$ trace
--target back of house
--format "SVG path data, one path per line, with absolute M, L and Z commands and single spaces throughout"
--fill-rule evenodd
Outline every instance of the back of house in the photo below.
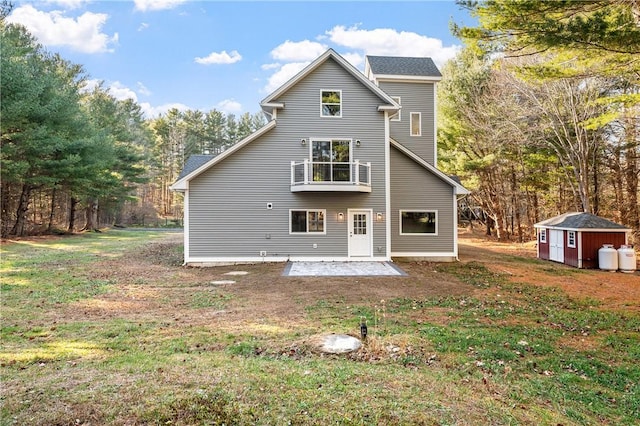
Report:
M 436 168 L 435 105 L 435 85 L 441 76 L 429 58 L 368 57 L 364 75 L 331 48 L 260 103 L 269 121 L 264 127 L 217 156 L 191 163 L 171 188 L 184 194 L 185 212 L 185 263 L 202 265 L 214 263 L 301 260 L 343 261 L 386 260 L 400 256 L 447 260 L 457 259 L 456 215 L 456 196 L 467 193 L 465 189 Z M 398 73 L 398 65 L 407 61 L 413 64 L 409 71 L 428 75 L 405 75 Z

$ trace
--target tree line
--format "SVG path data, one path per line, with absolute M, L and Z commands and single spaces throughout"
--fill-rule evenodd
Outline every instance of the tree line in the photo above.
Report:
M 140 106 L 132 100 L 117 100 L 101 85 L 87 90 L 87 76 L 80 65 L 73 64 L 43 48 L 23 26 L 4 22 L 10 9 L 4 2 L 0 17 L 0 70 L 0 155 L 1 201 L 0 232 L 3 237 L 49 232 L 70 232 L 82 230 L 95 230 L 104 224 L 152 223 L 163 215 L 181 215 L 181 200 L 176 200 L 168 189 L 182 168 L 185 160 L 191 154 L 218 153 L 263 125 L 262 115 L 243 114 L 240 118 L 214 110 L 208 112 L 172 110 L 153 119 L 145 118 Z
M 454 32 L 465 41 L 465 48 L 443 68 L 443 79 L 438 89 L 440 166 L 460 176 L 464 184 L 473 191 L 461 209 L 469 219 L 481 218 L 488 234 L 494 234 L 500 239 L 529 240 L 533 235 L 533 224 L 543 219 L 569 211 L 588 212 L 603 216 L 632 228 L 637 242 L 640 234 L 639 176 L 640 172 L 640 7 L 637 2 L 621 1 L 557 2 L 491 0 L 482 2 L 458 1 L 478 18 L 478 27 L 454 27 Z

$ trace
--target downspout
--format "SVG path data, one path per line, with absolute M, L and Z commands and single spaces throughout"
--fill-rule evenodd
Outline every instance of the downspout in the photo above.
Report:
M 384 135 L 385 147 L 385 214 L 386 218 L 385 223 L 386 231 L 385 229 L 386 247 L 386 259 L 391 261 L 391 206 L 390 171 L 391 166 L 390 161 L 390 126 L 389 113 L 385 109 L 384 113 L 385 127 Z

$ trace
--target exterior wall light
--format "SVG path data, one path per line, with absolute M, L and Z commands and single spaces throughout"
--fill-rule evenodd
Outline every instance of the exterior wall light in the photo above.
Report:
M 303 138 L 302 140 L 301 138 L 301 145 L 304 146 L 305 146 L 307 141 L 305 141 L 307 140 Z
M 377 213 L 376 214 L 376 220 L 377 222 L 381 222 L 383 219 L 383 213 L 379 212 Z
M 361 145 L 361 141 L 359 139 L 355 141 L 357 147 L 359 147 Z
M 344 213 L 340 212 L 338 214 L 338 222 L 344 222 Z

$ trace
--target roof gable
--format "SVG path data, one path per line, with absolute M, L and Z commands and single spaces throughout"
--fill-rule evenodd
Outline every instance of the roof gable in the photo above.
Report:
M 537 223 L 533 226 L 540 228 L 541 227 L 559 228 L 574 229 L 578 230 L 583 229 L 587 230 L 594 229 L 630 230 L 627 227 L 590 213 L 578 212 L 569 212 L 545 220 Z
M 330 59 L 332 59 L 358 80 L 364 86 L 378 96 L 385 105 L 381 105 L 378 109 L 385 110 L 397 110 L 401 108 L 392 98 L 368 79 L 357 69 L 341 56 L 332 49 L 329 49 L 283 85 L 261 101 L 262 108 L 285 108 L 284 104 L 276 102 L 281 96 L 325 62 Z

